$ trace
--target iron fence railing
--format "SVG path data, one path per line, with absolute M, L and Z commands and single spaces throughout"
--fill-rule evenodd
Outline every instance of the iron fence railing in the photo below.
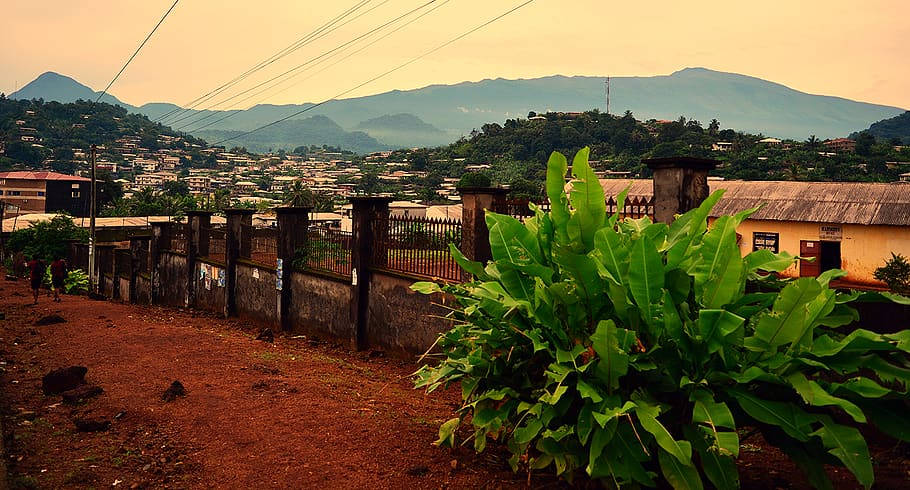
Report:
M 312 226 L 308 229 L 306 246 L 297 252 L 298 256 L 295 260 L 295 267 L 324 271 L 346 276 L 350 276 L 352 272 L 352 254 L 353 238 L 352 233 L 327 227 Z
M 654 213 L 653 198 L 644 196 L 628 196 L 625 201 L 620 216 L 622 218 L 631 218 L 636 219 L 648 216 L 653 219 Z M 550 205 L 548 200 L 533 201 L 526 199 L 512 199 L 506 201 L 507 213 L 511 216 L 521 220 L 534 216 L 534 214 L 530 209 L 530 203 L 534 203 L 547 213 L 550 209 Z M 618 204 L 615 198 L 611 196 L 606 201 L 606 209 L 607 213 L 612 214 L 616 212 Z
M 250 256 L 246 257 L 255 262 L 270 267 L 275 267 L 277 262 L 277 250 L 278 230 L 275 228 L 257 228 L 250 225 L 242 225 L 241 233 L 250 237 Z
M 449 244 L 454 243 L 457 247 L 461 245 L 462 225 L 460 221 L 451 219 L 439 219 L 420 217 L 392 216 L 372 221 L 374 241 L 373 264 L 380 268 L 434 278 L 457 281 L 462 277 L 460 269 L 449 251 Z
M 185 254 L 187 253 L 187 248 L 189 233 L 188 225 L 179 223 L 172 226 L 165 242 L 163 249 L 171 252 Z
M 216 226 L 207 227 L 203 226 L 200 231 L 203 236 L 207 236 L 208 246 L 208 253 L 204 255 L 205 258 L 216 261 L 222 262 L 226 261 L 226 230 L 224 227 Z

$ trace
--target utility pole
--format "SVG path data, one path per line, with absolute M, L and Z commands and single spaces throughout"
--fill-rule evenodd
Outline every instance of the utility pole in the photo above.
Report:
M 97 145 L 91 144 L 91 188 L 90 217 L 89 255 L 89 262 L 90 292 L 97 292 L 97 280 L 95 263 L 96 261 L 96 228 L 95 224 L 96 216 L 96 158 Z

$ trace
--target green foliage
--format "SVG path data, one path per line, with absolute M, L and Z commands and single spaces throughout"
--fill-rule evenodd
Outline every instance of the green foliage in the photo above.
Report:
M 81 269 L 76 269 L 68 272 L 68 273 L 64 281 L 64 285 L 63 289 L 66 294 L 83 294 L 88 292 L 89 284 L 89 276 Z
M 76 226 L 70 217 L 61 215 L 49 220 L 32 223 L 30 227 L 12 232 L 8 244 L 9 250 L 13 252 L 20 252 L 30 259 L 36 257 L 41 259 L 48 263 L 57 258 L 66 256 L 68 242 L 73 240 L 83 242 L 88 240 L 87 231 Z
M 870 423 L 902 440 L 910 439 L 905 428 L 910 376 L 910 330 L 886 336 L 860 329 L 849 333 L 838 330 L 858 318 L 849 302 L 870 296 L 830 290 L 828 281 L 845 273 L 834 270 L 817 277 L 778 282 L 767 274 L 787 268 L 796 257 L 760 250 L 741 257 L 734 229 L 755 210 L 718 218 L 709 229 L 705 218 L 722 193 L 714 193 L 698 208 L 679 216 L 671 225 L 605 214 L 603 191 L 588 164 L 586 148 L 574 158 L 572 190 L 566 195 L 563 184 L 568 162 L 557 152 L 549 159 L 547 186 L 551 208 L 522 223 L 510 217 L 487 213 L 493 261 L 485 265 L 466 260 L 453 246 L 452 253 L 475 281 L 458 285 L 415 284 L 413 289 L 426 293 L 444 291 L 456 298 L 455 327 L 440 337 L 441 361 L 418 370 L 416 386 L 430 391 L 459 382 L 464 401 L 457 416 L 441 426 L 439 445 L 458 445 L 457 427 L 471 425 L 475 450 L 482 451 L 492 439 L 509 448 L 513 468 L 548 469 L 570 480 L 582 472 L 612 487 L 654 487 L 661 478 L 677 489 L 701 489 L 707 482 L 718 488 L 738 488 L 739 428 L 753 427 L 795 461 L 818 488 L 831 488 L 821 465 L 844 465 L 866 489 L 873 484 L 873 469 L 866 443 L 858 429 Z
M 492 186 L 492 180 L 488 172 L 478 171 L 476 172 L 469 172 L 464 174 L 460 179 L 457 185 L 458 189 L 467 188 L 487 188 Z
M 884 282 L 893 292 L 904 295 L 910 295 L 910 262 L 902 254 L 894 254 L 892 251 L 892 258 L 886 261 L 885 265 L 877 269 L 874 273 L 875 279 Z

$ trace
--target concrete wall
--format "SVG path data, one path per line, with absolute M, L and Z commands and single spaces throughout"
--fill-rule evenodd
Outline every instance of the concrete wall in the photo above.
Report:
M 873 276 L 875 269 L 884 265 L 884 260 L 891 257 L 891 252 L 910 256 L 910 227 L 853 225 L 847 224 L 831 224 L 761 220 L 746 220 L 736 230 L 743 236 L 739 247 L 744 255 L 752 251 L 753 233 L 758 232 L 779 233 L 779 251 L 785 251 L 793 255 L 800 254 L 800 240 L 815 241 L 820 240 L 820 230 L 822 226 L 838 226 L 842 230 L 841 245 L 841 267 L 849 274 L 843 279 L 847 282 L 860 285 L 881 285 Z M 799 266 L 795 265 L 783 273 L 790 277 L 799 277 Z
M 185 303 L 187 286 L 187 260 L 185 255 L 162 251 L 160 255 L 159 270 L 158 301 L 162 304 L 168 306 L 184 307 Z
M 276 273 L 274 269 L 259 267 L 245 261 L 239 261 L 236 268 L 236 301 L 237 315 L 242 318 L 250 319 L 263 324 L 275 325 L 278 319 L 277 314 L 277 304 Z
M 198 309 L 223 314 L 225 310 L 227 298 L 225 285 L 226 281 L 226 270 L 222 265 L 200 259 L 196 263 L 195 279 L 196 277 L 195 296 L 195 307 Z
M 354 322 L 351 313 L 352 286 L 348 280 L 304 272 L 292 272 L 290 284 L 292 301 L 290 306 L 291 324 L 294 331 L 309 335 L 331 337 L 347 342 L 353 334 Z
M 416 280 L 381 272 L 373 272 L 370 284 L 368 305 L 367 340 L 369 345 L 407 354 L 422 354 L 434 343 L 440 333 L 450 329 L 452 322 L 441 318 L 447 314 L 447 310 L 435 304 L 445 304 L 450 299 L 441 294 L 426 295 L 412 291 L 410 287 Z

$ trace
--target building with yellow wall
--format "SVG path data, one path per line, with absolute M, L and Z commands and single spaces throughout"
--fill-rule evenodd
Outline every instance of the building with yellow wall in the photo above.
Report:
M 814 276 L 825 270 L 839 268 L 848 272 L 843 281 L 858 286 L 882 286 L 874 277 L 874 271 L 895 253 L 910 257 L 910 183 L 840 183 L 773 181 L 726 181 L 715 180 L 708 182 L 712 192 L 723 189 L 724 196 L 714 209 L 711 218 L 735 213 L 758 206 L 763 206 L 737 229 L 741 253 L 746 254 L 761 247 L 815 259 L 803 260 L 783 274 L 789 276 Z M 607 196 L 614 196 L 629 186 L 629 196 L 651 197 L 653 183 L 649 180 L 608 179 L 601 182 Z

